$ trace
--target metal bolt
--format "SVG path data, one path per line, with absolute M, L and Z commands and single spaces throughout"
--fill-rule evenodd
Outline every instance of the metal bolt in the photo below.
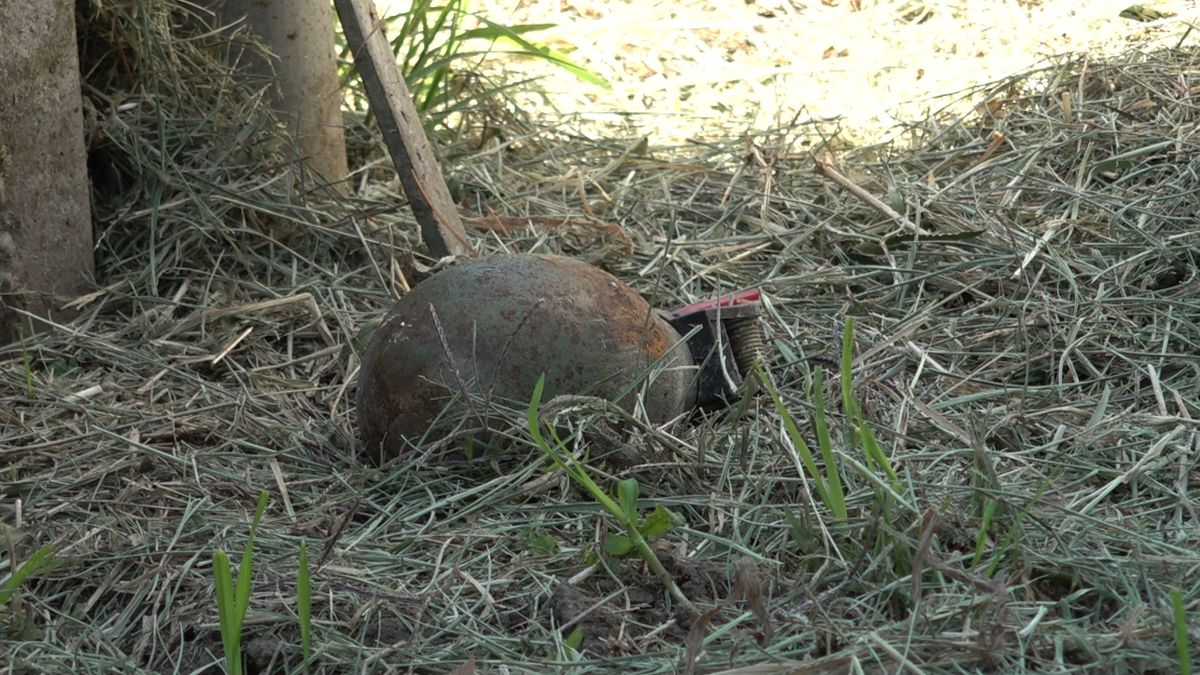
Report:
M 725 324 L 733 350 L 735 363 L 743 377 L 748 377 L 756 364 L 762 364 L 766 358 L 765 337 L 762 326 L 757 317 L 752 316 L 725 319 Z

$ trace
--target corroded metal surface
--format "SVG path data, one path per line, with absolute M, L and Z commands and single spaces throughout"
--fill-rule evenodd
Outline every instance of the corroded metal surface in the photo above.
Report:
M 387 459 L 416 444 L 440 438 L 457 428 L 478 427 L 501 404 L 518 410 L 527 406 L 539 376 L 546 375 L 543 401 L 560 394 L 592 395 L 612 400 L 629 409 L 641 395 L 651 421 L 668 420 L 693 405 L 695 370 L 687 347 L 678 335 L 637 293 L 608 273 L 585 263 L 557 256 L 499 255 L 458 264 L 425 280 L 398 302 L 371 338 L 363 357 L 358 394 L 359 430 L 371 458 Z
M 666 316 L 666 320 L 681 334 L 689 336 L 688 343 L 693 360 L 698 365 L 696 404 L 703 409 L 724 406 L 740 397 L 743 384 L 756 365 L 763 365 L 765 358 L 765 338 L 759 318 L 761 314 L 761 291 L 751 288 L 688 305 Z

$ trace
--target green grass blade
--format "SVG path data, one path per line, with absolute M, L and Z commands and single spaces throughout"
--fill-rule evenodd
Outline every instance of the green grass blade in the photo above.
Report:
M 527 422 L 530 434 L 543 453 L 549 456 L 556 467 L 565 471 L 570 478 L 586 488 L 595 500 L 603 506 L 626 530 L 630 549 L 639 554 L 675 600 L 690 609 L 695 609 L 652 550 L 639 529 L 635 504 L 632 519 L 624 507 L 605 493 L 591 478 L 585 469 L 572 456 L 570 465 L 558 449 L 564 444 L 557 438 L 554 446 L 547 442 L 541 431 L 538 413 L 544 388 L 545 374 L 537 382 L 527 412 Z M 631 487 L 628 483 L 618 489 L 620 499 L 627 503 L 631 495 L 636 502 L 636 482 Z M 620 544 L 615 539 L 613 544 Z
M 238 571 L 236 598 L 237 621 L 236 626 L 239 632 L 248 607 L 252 573 L 253 547 L 255 534 L 269 500 L 269 492 L 261 491 L 254 518 L 251 525 L 246 546 L 243 552 L 241 564 Z
M 223 551 L 216 551 L 213 555 L 213 565 L 215 586 L 217 597 L 219 624 L 225 655 L 227 672 L 233 675 L 241 675 L 240 638 L 240 624 L 234 604 L 234 593 L 229 558 Z
M 544 385 L 545 375 L 543 374 L 536 384 L 527 413 L 527 422 L 530 433 L 537 446 L 550 458 L 555 466 L 567 473 L 570 478 L 585 487 L 595 500 L 625 525 L 626 523 L 623 508 L 603 491 L 591 478 L 585 470 L 575 464 L 574 459 L 568 460 L 559 451 L 563 443 L 559 442 L 552 445 L 547 441 L 541 432 L 538 416 Z
M 859 439 L 863 446 L 865 454 L 885 472 L 895 492 L 903 492 L 903 487 L 898 476 L 891 464 L 889 459 L 878 442 L 872 429 L 861 421 L 859 427 Z
M 794 420 L 787 409 L 774 385 L 760 367 L 757 371 L 760 381 L 770 396 L 777 411 L 781 416 L 785 429 L 795 448 L 803 468 L 813 482 L 816 491 L 821 500 L 837 518 L 845 519 L 844 502 L 841 506 L 841 511 L 837 510 L 835 500 L 831 498 L 825 481 L 818 469 L 813 455 L 804 441 Z
M 510 26 L 500 26 L 486 21 L 484 26 L 467 30 L 459 35 L 463 40 L 476 39 L 482 39 L 494 41 L 514 35 L 521 35 L 553 28 L 557 25 L 552 23 L 532 24 L 521 24 Z
M 303 672 L 308 673 L 311 659 L 311 582 L 309 572 L 307 544 L 306 540 L 302 540 L 300 544 L 297 590 L 297 610 L 302 646 Z
M 513 43 L 520 47 L 520 53 L 535 57 L 540 58 L 570 73 L 580 80 L 600 87 L 607 88 L 611 86 L 606 80 L 574 63 L 564 54 L 543 45 L 536 44 L 526 38 L 519 32 L 513 30 L 509 27 L 494 23 L 483 17 L 479 17 L 486 29 L 491 29 L 497 37 L 491 39 L 505 41 Z
M 573 651 L 578 651 L 581 647 L 584 634 L 583 633 L 582 627 L 576 626 L 567 637 L 563 643 Z
M 32 576 L 53 566 L 53 547 L 48 544 L 38 549 L 23 563 L 15 569 L 9 578 L 0 587 L 0 607 L 6 605 L 24 583 Z
M 1191 675 L 1191 659 L 1186 610 L 1181 589 L 1177 587 L 1171 589 L 1170 594 L 1175 633 L 1175 638 L 1180 675 Z
M 921 512 L 901 494 L 893 489 L 892 484 L 885 480 L 876 469 L 871 468 L 851 456 L 843 455 L 842 461 L 857 473 L 874 486 L 876 490 L 890 498 L 896 504 L 912 514 L 918 514 Z
M 979 529 L 976 536 L 976 541 L 975 552 L 970 567 L 972 569 L 976 568 L 981 560 L 984 553 L 984 548 L 987 538 L 987 534 L 989 530 L 996 511 L 997 503 L 995 499 L 988 498 L 984 507 Z
M 637 501 L 640 491 L 640 487 L 636 479 L 631 478 L 620 481 L 617 487 L 618 501 L 620 505 L 626 521 L 636 523 L 638 519 L 637 506 Z
M 841 389 L 845 413 L 851 425 L 859 425 L 861 421 L 861 413 L 852 388 L 852 379 L 854 322 L 851 317 L 847 317 L 843 333 L 840 368 L 841 380 Z
M 1046 480 L 1040 483 L 1034 496 L 1023 509 L 1016 514 L 1000 544 L 996 548 L 996 554 L 983 575 L 990 578 L 994 576 L 1003 560 L 1011 556 L 1019 556 L 1023 537 L 1023 523 L 1033 510 L 1034 507 L 1054 482 Z M 1003 504 L 998 501 L 997 508 L 999 513 Z
M 864 419 L 853 389 L 854 319 L 847 317 L 843 333 L 840 367 L 840 381 L 843 405 L 851 430 L 851 434 L 862 446 L 868 468 L 873 471 L 882 469 L 890 483 L 889 491 L 895 496 L 905 493 L 904 487 L 886 454 L 878 442 L 873 431 Z
M 809 394 L 814 406 L 814 413 L 813 422 L 819 448 L 826 466 L 829 497 L 832 501 L 831 510 L 843 519 L 847 517 L 844 492 L 839 466 L 836 460 L 825 414 L 823 395 L 823 385 L 821 372 L 818 368 L 814 373 L 814 377 Z

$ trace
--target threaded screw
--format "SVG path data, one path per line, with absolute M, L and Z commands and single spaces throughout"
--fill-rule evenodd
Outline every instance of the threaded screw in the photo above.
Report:
M 748 317 L 730 318 L 725 320 L 726 328 L 732 348 L 735 362 L 743 377 L 749 377 L 755 365 L 765 363 L 765 335 L 761 324 L 755 316 Z

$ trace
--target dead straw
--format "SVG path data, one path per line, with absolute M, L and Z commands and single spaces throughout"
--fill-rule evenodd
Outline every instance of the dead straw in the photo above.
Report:
M 660 547 L 665 565 L 707 616 L 701 645 L 639 565 L 600 556 L 606 524 L 598 505 L 542 471 L 518 425 L 501 432 L 503 453 L 480 462 L 439 463 L 419 452 L 378 470 L 357 461 L 351 411 L 336 404 L 352 384 L 360 328 L 387 307 L 392 270 L 409 266 L 407 233 L 414 231 L 366 132 L 354 132 L 365 191 L 353 200 L 296 192 L 287 174 L 288 146 L 252 94 L 223 75 L 217 41 L 182 40 L 154 2 L 93 5 L 101 31 L 87 43 L 105 54 L 90 77 L 95 150 L 105 163 L 96 177 L 101 289 L 80 302 L 80 318 L 0 351 L 0 454 L 7 463 L 0 508 L 17 562 L 49 543 L 61 565 L 27 583 L 3 616 L 5 664 L 23 672 L 197 672 L 220 659 L 209 557 L 216 548 L 240 549 L 258 490 L 274 493 L 256 540 L 255 576 L 244 633 L 247 657 L 257 669 L 300 663 L 294 596 L 300 541 L 327 549 L 313 573 L 313 672 L 446 672 L 470 658 L 484 671 L 671 672 L 682 666 L 743 672 L 1154 670 L 1172 671 L 1175 651 L 1166 597 L 1175 584 L 1194 605 L 1200 540 L 1195 502 L 1200 332 L 1196 103 L 1184 76 L 1200 67 L 1192 50 L 1133 53 L 1107 62 L 1063 60 L 987 88 L 987 114 L 915 122 L 911 152 L 865 147 L 836 158 L 848 183 L 824 181 L 794 141 L 813 130 L 802 125 L 722 142 L 630 152 L 637 139 L 588 139 L 557 128 L 489 145 L 448 165 L 468 216 L 506 225 L 477 235 L 480 249 L 555 252 L 594 260 L 665 308 L 751 285 L 764 288 L 772 371 L 795 417 L 808 419 L 807 382 L 836 357 L 844 319 L 857 323 L 853 391 L 915 502 L 939 515 L 930 525 L 877 510 L 872 484 L 847 471 L 847 522 L 815 509 L 782 446 L 778 415 L 758 401 L 736 418 L 644 431 L 584 406 L 559 418 L 600 479 L 639 478 L 645 498 L 684 517 Z M 774 635 L 764 634 L 762 608 L 725 600 L 742 559 L 754 560 Z M 612 245 L 589 228 L 544 227 L 545 220 L 615 224 L 629 239 Z M 582 661 L 564 646 L 561 625 L 582 627 Z M 830 431 L 848 449 L 841 409 L 829 404 Z M 570 579 L 588 601 L 578 610 L 557 591 Z M 1000 506 L 986 528 L 981 513 L 989 499 Z M 144 87 L 112 94 L 130 75 Z M 0 579 L 15 569 L 6 553 Z

